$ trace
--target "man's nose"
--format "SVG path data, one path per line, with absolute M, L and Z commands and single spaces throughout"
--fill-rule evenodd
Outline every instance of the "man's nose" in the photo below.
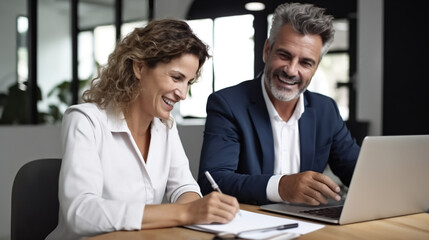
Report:
M 287 62 L 289 63 L 285 65 L 283 69 L 289 76 L 296 76 L 297 74 L 297 68 L 298 64 L 297 61 L 291 60 L 293 61 Z

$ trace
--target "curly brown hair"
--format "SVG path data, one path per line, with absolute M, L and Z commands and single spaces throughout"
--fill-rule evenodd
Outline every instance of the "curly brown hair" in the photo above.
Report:
M 162 20 L 152 20 L 145 28 L 137 28 L 116 45 L 115 49 L 109 56 L 107 65 L 100 69 L 97 77 L 92 80 L 90 88 L 84 92 L 82 97 L 84 102 L 91 102 L 95 103 L 101 108 L 106 108 L 111 105 L 114 109 L 119 110 L 126 111 L 128 104 L 137 98 L 140 92 L 140 81 L 135 77 L 133 69 L 133 61 L 144 63 L 148 68 L 155 68 L 158 63 L 167 63 L 185 54 L 192 54 L 198 57 L 199 61 L 199 66 L 195 78 L 192 83 L 200 77 L 201 73 L 201 68 L 206 60 L 210 56 L 208 52 L 208 46 L 201 41 L 193 32 L 187 23 L 181 20 L 169 19 Z

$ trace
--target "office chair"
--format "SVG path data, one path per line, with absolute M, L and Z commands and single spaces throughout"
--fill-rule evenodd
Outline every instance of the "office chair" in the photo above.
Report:
M 58 182 L 61 163 L 61 159 L 42 159 L 34 160 L 25 164 L 20 168 L 15 177 L 12 188 L 11 211 L 11 240 L 22 240 L 26 239 L 39 240 L 43 239 L 57 226 L 59 205 L 58 196 Z

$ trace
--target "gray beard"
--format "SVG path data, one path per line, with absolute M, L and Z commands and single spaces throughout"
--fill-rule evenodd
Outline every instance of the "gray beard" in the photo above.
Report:
M 302 89 L 303 90 L 299 89 L 295 92 L 291 92 L 287 90 L 282 90 L 271 84 L 271 79 L 268 79 L 266 75 L 265 77 L 265 81 L 267 84 L 269 89 L 272 94 L 277 100 L 284 101 L 290 101 L 295 99 L 299 97 L 301 93 L 305 91 L 306 88 Z

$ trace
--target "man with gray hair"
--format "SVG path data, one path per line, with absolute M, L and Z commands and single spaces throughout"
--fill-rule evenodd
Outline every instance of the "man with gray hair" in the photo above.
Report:
M 332 23 L 333 17 L 324 13 L 325 9 L 310 4 L 286 3 L 277 7 L 274 14 L 272 28 L 263 50 L 263 58 L 265 65 L 263 74 L 256 78 L 216 92 L 210 95 L 207 104 L 207 114 L 198 180 L 204 195 L 213 190 L 204 175 L 204 171 L 209 171 L 223 192 L 235 196 L 240 202 L 260 205 L 272 202 L 288 202 L 315 205 L 325 204 L 329 198 L 340 200 L 340 188 L 333 180 L 323 173 L 328 164 L 335 175 L 339 177 L 343 184 L 349 185 L 360 149 L 351 135 L 339 113 L 338 107 L 333 99 L 307 90 L 321 60 L 333 41 L 335 32 Z

